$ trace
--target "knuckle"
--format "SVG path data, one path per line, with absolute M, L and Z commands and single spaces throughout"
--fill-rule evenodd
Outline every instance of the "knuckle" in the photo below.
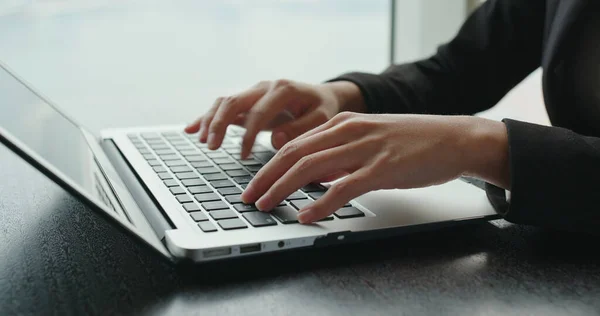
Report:
M 213 120 L 210 125 L 210 131 L 212 132 L 216 132 L 221 130 L 225 128 L 225 123 L 222 119 L 218 118 L 217 118 Z
M 345 181 L 341 181 L 330 187 L 329 191 L 331 195 L 336 196 L 343 196 L 348 191 L 349 185 L 348 181 L 347 180 Z
M 223 101 L 222 106 L 228 107 L 232 107 L 238 104 L 239 102 L 239 97 L 237 96 L 227 96 Z
M 339 121 L 345 121 L 350 119 L 354 117 L 355 117 L 356 114 L 352 112 L 350 112 L 344 111 L 346 112 L 341 112 L 337 114 L 334 118 Z
M 293 159 L 296 155 L 298 151 L 298 147 L 294 142 L 290 142 L 285 145 L 281 149 L 278 154 L 280 155 L 281 159 L 286 160 Z
M 298 161 L 297 166 L 296 168 L 299 173 L 305 172 L 309 170 L 313 167 L 314 163 L 314 158 L 310 156 L 304 156 Z
M 271 83 L 270 81 L 266 81 L 262 80 L 255 84 L 255 88 L 268 87 Z
M 295 85 L 294 84 L 291 80 L 285 79 L 280 79 L 275 81 L 274 80 L 273 87 L 276 89 L 285 90 L 290 91 L 295 89 Z
M 222 96 L 217 98 L 216 98 L 215 102 L 213 104 L 213 108 L 218 108 L 221 103 L 227 98 Z

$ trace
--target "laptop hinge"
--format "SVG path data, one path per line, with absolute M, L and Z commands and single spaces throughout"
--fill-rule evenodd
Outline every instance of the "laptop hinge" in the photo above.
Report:
M 165 231 L 177 228 L 160 209 L 156 200 L 154 200 L 153 196 L 134 171 L 132 167 L 115 144 L 113 140 L 109 139 L 101 140 L 101 145 L 103 150 L 121 179 L 129 191 L 131 195 L 148 221 L 158 238 L 164 243 Z

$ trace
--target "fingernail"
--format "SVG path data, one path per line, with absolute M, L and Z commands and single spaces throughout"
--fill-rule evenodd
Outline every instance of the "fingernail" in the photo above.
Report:
M 210 149 L 215 149 L 213 148 L 216 147 L 215 141 L 216 143 L 216 138 L 215 133 L 211 132 L 208 136 L 208 144 Z
M 287 135 L 283 132 L 277 132 L 277 133 L 273 135 L 274 145 L 279 148 L 283 146 L 286 142 L 287 144 L 288 139 Z
M 255 204 L 258 209 L 262 211 L 266 210 L 269 203 L 270 197 L 266 194 L 262 196 Z
M 297 217 L 300 223 L 304 224 L 309 223 L 313 220 L 314 214 L 314 213 L 312 209 L 308 209 L 299 213 L 298 213 Z

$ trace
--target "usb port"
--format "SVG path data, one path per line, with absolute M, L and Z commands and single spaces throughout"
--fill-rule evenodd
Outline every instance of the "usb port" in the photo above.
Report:
M 259 242 L 258 244 L 254 244 L 250 245 L 240 246 L 240 253 L 243 253 L 256 252 L 261 250 L 261 245 Z

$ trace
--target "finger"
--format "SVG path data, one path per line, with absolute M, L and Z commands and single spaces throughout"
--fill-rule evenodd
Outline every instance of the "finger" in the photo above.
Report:
M 256 203 L 258 210 L 269 210 L 273 208 L 291 194 L 303 186 L 329 174 L 333 171 L 340 171 L 348 169 L 355 169 L 362 157 L 358 156 L 353 156 L 350 160 L 347 153 L 356 148 L 356 146 L 350 145 L 345 145 L 317 152 L 302 158 L 271 186 L 268 190 Z
M 197 118 L 194 122 L 187 125 L 184 129 L 185 132 L 189 134 L 193 134 L 199 131 L 200 127 L 200 124 L 202 120 L 202 117 Z
M 337 172 L 333 174 L 325 176 L 314 181 L 312 182 L 316 183 L 323 183 L 332 182 L 337 180 L 348 175 L 349 173 L 345 171 L 341 171 L 343 172 Z
M 339 125 L 353 117 L 356 114 L 348 112 L 343 112 L 336 115 L 331 119 L 320 125 L 304 133 L 297 137 L 297 140 L 305 139 L 329 129 Z
M 324 195 L 311 204 L 299 210 L 298 218 L 299 222 L 305 224 L 320 220 L 332 214 L 336 211 L 341 208 L 351 200 L 364 194 L 372 190 L 370 180 L 372 177 L 370 168 L 362 168 L 351 174 L 330 187 Z
M 276 180 L 282 176 L 303 157 L 323 150 L 339 146 L 345 143 L 347 135 L 337 132 L 335 128 L 317 135 L 313 137 L 304 139 L 300 141 L 295 140 L 289 143 L 285 146 L 262 168 L 258 172 L 248 185 L 242 194 L 242 198 L 245 203 L 253 203 L 267 191 Z
M 221 144 L 225 135 L 228 126 L 234 122 L 240 113 L 246 112 L 264 95 L 265 89 L 260 87 L 256 87 L 236 95 L 225 98 L 218 107 L 208 126 L 208 145 L 209 149 L 217 149 Z
M 277 127 L 272 132 L 271 142 L 274 148 L 279 149 L 283 147 L 288 142 L 310 130 L 326 122 L 327 118 L 326 114 L 320 110 L 313 110 L 295 120 Z
M 212 118 L 217 109 L 224 98 L 222 97 L 218 97 L 213 104 L 213 105 L 209 111 L 199 119 L 200 123 L 199 124 L 199 140 L 201 143 L 205 143 L 207 138 L 207 127 L 206 129 L 207 124 Z
M 256 138 L 257 134 L 262 130 L 275 118 L 277 114 L 281 112 L 290 101 L 302 94 L 305 87 L 285 80 L 281 80 L 274 83 L 268 93 L 256 103 L 255 107 L 248 113 L 246 124 L 246 131 L 242 143 L 242 148 L 241 157 L 246 158 L 249 154 Z

